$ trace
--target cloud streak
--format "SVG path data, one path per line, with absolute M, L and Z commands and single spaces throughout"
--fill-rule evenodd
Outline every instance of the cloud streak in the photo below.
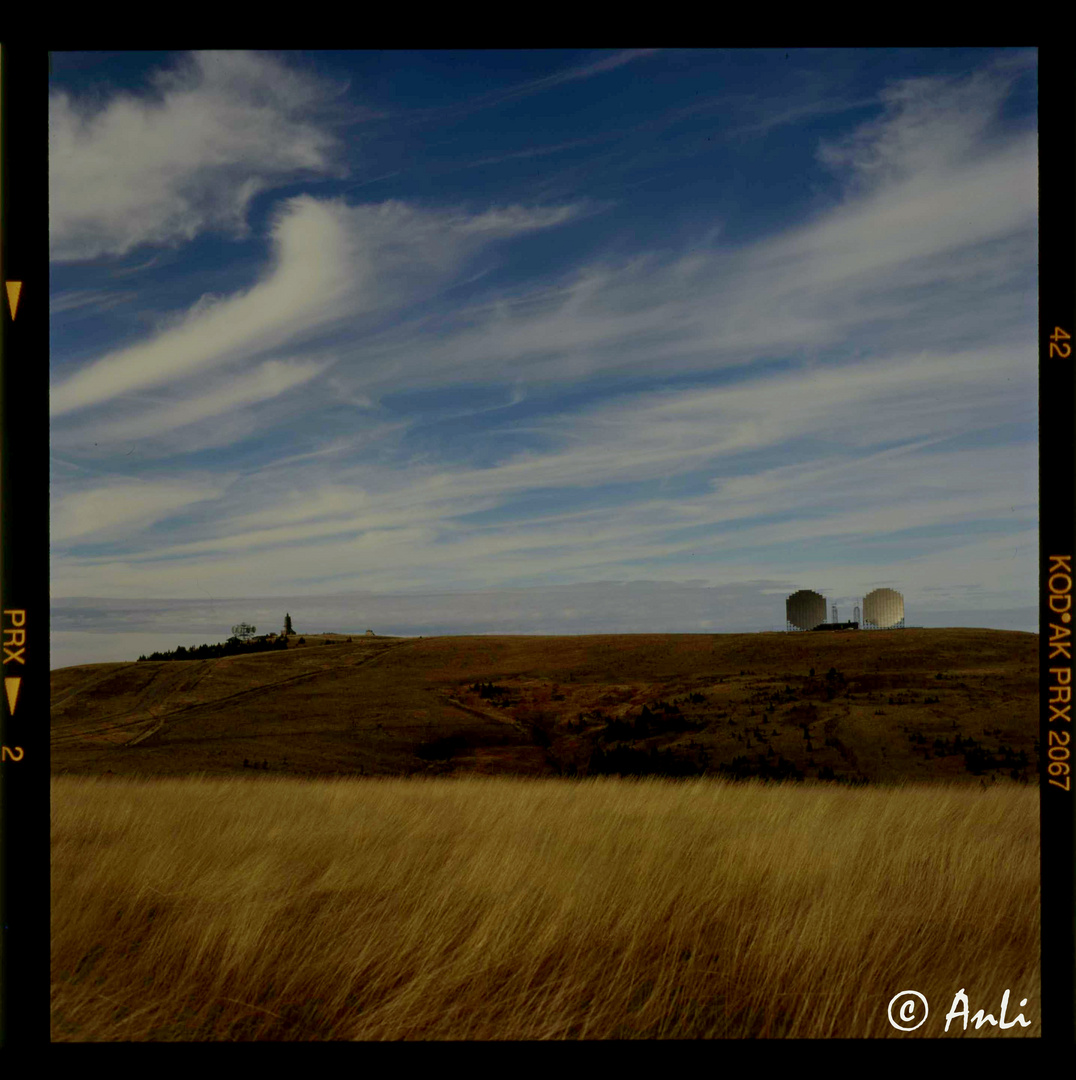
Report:
M 55 545 L 90 539 L 97 541 L 121 538 L 128 540 L 139 532 L 159 522 L 178 515 L 198 503 L 219 498 L 226 486 L 226 480 L 221 477 L 204 478 L 200 483 L 192 476 L 182 481 L 166 480 L 155 482 L 128 480 L 114 480 L 103 485 L 69 493 L 53 506 L 50 525 L 50 539 Z
M 420 211 L 396 202 L 354 207 L 340 199 L 324 200 L 300 195 L 285 202 L 272 225 L 273 267 L 262 280 L 245 291 L 222 299 L 206 298 L 148 343 L 139 343 L 98 359 L 52 388 L 50 410 L 53 418 L 140 390 L 164 385 L 209 369 L 239 363 L 269 350 L 300 345 L 334 328 L 341 320 L 384 313 L 444 278 L 479 244 L 565 223 L 576 212 L 569 207 L 532 211 L 517 207 L 495 208 L 478 215 Z

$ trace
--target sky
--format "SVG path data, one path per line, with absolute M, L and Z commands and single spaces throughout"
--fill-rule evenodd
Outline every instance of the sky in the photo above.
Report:
M 911 625 L 1037 630 L 1038 482 L 1036 51 L 1028 49 L 634 50 L 53 53 L 49 109 L 51 666 L 133 658 L 146 651 L 226 638 L 239 620 L 279 630 L 286 609 L 298 630 L 422 634 L 760 631 L 785 627 L 785 596 L 804 587 L 823 593 L 844 619 L 871 588 L 898 588 Z

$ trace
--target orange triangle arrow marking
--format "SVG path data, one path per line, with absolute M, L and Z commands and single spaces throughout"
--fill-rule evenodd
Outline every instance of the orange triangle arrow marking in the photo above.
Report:
M 20 281 L 6 281 L 6 287 L 12 319 L 14 320 L 23 283 Z
M 21 677 L 4 678 L 5 690 L 9 706 L 9 713 L 14 713 L 21 682 Z

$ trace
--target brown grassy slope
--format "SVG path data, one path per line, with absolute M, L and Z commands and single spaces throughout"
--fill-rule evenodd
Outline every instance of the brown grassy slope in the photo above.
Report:
M 95 666 L 53 672 L 53 765 L 56 772 L 243 775 L 243 760 L 269 763 L 265 774 L 334 775 L 433 772 L 586 773 L 596 754 L 623 744 L 638 756 L 657 751 L 689 768 L 710 773 L 739 759 L 750 772 L 786 764 L 803 775 L 889 781 L 910 778 L 980 781 L 952 746 L 935 747 L 935 740 L 974 739 L 989 755 L 983 779 L 1034 778 L 1037 684 L 1037 636 L 1001 630 L 916 630 L 784 635 L 601 635 L 574 637 L 459 637 L 416 639 L 365 639 L 326 645 L 310 634 L 304 647 L 240 658 Z M 635 727 L 644 706 L 654 712 L 662 702 L 675 706 L 681 718 Z
M 289 779 L 131 782 L 62 777 L 52 785 L 52 1038 L 58 1040 L 184 1040 L 962 1037 L 962 1024 L 945 1033 L 944 1018 L 958 989 L 998 1019 L 1003 992 L 1011 989 L 1009 1021 L 1020 1011 L 1032 1026 L 968 1028 L 967 1036 L 1039 1036 L 1039 864 L 1037 791 L 1012 787 L 987 792 L 943 785 L 888 789 L 724 784 L 720 782 L 462 780 L 305 783 Z M 931 1016 L 912 1036 L 896 1032 L 885 1019 L 888 1000 L 909 987 L 927 995 Z

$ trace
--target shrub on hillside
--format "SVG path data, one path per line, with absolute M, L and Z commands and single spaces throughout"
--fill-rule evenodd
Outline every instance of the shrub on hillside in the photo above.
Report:
M 447 760 L 460 750 L 465 748 L 466 744 L 465 740 L 459 735 L 453 735 L 435 739 L 418 745 L 415 749 L 415 755 L 422 759 L 430 761 L 441 760 Z

